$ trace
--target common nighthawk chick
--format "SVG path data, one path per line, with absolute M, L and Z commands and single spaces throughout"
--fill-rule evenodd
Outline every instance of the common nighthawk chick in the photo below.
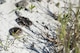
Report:
M 19 25 L 28 27 L 32 25 L 32 23 L 29 19 L 25 17 L 20 16 L 14 21 L 18 22 L 16 23 L 19 24 Z

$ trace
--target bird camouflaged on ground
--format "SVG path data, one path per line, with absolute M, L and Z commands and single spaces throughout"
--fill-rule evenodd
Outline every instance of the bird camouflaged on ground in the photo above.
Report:
M 31 19 L 21 16 L 19 11 L 15 11 L 15 14 L 19 17 L 14 20 L 16 21 L 18 25 L 23 26 L 24 26 L 28 27 L 32 25 L 32 21 L 29 20 Z
M 32 23 L 29 19 L 25 17 L 20 16 L 14 21 L 18 22 L 16 23 L 19 24 L 19 25 L 28 27 L 32 25 Z

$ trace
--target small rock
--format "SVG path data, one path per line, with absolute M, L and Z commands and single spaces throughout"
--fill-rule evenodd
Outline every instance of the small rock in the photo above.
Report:
M 5 0 L 0 0 L 0 4 L 6 3 L 5 2 Z
M 23 31 L 21 29 L 17 27 L 14 27 L 9 30 L 10 35 L 18 35 Z

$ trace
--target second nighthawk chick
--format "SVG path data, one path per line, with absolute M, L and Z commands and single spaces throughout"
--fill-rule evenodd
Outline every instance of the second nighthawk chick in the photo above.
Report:
M 30 26 L 35 24 L 31 23 L 33 22 L 28 19 L 28 18 L 20 16 L 16 19 L 14 20 L 18 23 L 17 24 L 25 27 L 33 33 L 34 33 L 33 30 L 31 30 Z
M 20 16 L 14 21 L 18 22 L 16 23 L 19 24 L 19 25 L 28 27 L 32 25 L 32 22 L 27 18 Z

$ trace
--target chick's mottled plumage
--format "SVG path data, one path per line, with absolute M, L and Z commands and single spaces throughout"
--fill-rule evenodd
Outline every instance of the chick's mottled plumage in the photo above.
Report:
M 15 20 L 17 23 L 17 24 L 28 27 L 32 25 L 32 23 L 28 18 L 22 17 L 21 16 L 19 17 Z

